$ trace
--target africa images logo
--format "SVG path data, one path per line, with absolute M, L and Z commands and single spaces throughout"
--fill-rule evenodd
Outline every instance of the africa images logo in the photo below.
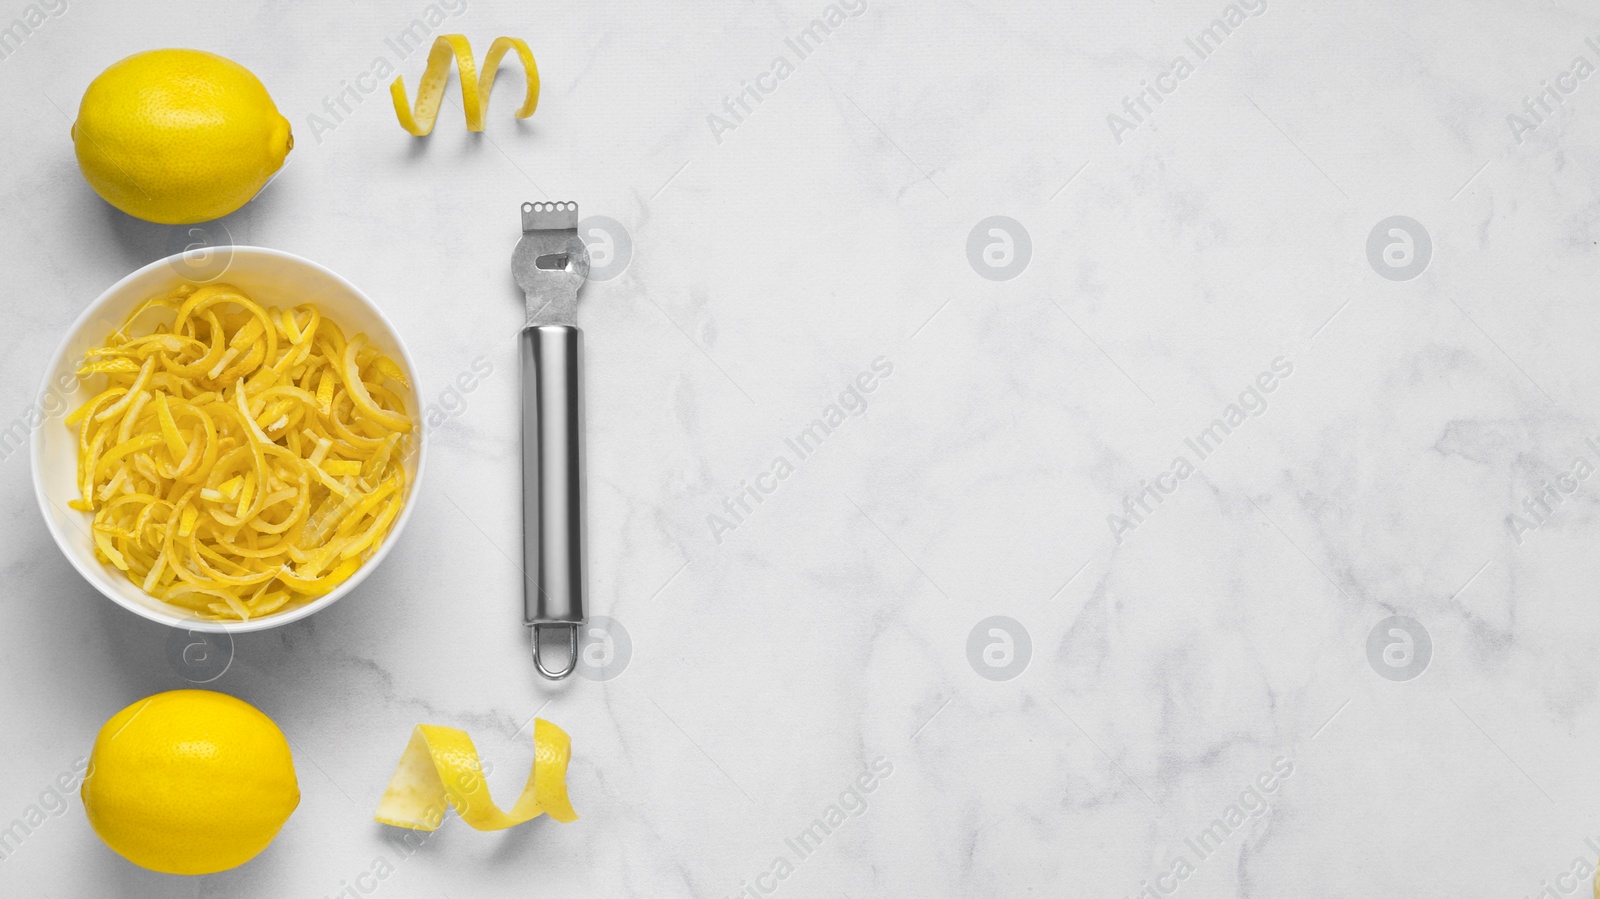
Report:
M 1379 676 L 1392 681 L 1403 682 L 1415 679 L 1426 670 L 1432 655 L 1431 636 L 1425 627 L 1414 618 L 1396 615 L 1384 619 L 1376 624 L 1369 633 L 1366 648 L 1370 666 Z
M 979 676 L 991 681 L 1008 681 L 1018 676 L 1027 668 L 1032 652 L 1031 638 L 1025 627 L 1015 619 L 1005 616 L 992 616 L 977 623 L 969 633 L 966 648 L 969 664 Z
M 976 273 L 987 280 L 1004 281 L 1013 279 L 1023 272 L 1031 259 L 1032 246 L 1030 234 L 1021 223 L 1010 217 L 996 215 L 982 220 L 968 233 L 967 250 L 969 263 Z

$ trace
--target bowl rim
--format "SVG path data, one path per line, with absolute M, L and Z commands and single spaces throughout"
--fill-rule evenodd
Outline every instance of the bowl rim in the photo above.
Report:
M 77 571 L 96 590 L 122 608 L 153 622 L 188 631 L 235 634 L 266 630 L 296 622 L 326 608 L 360 585 L 385 559 L 400 538 L 416 506 L 428 450 L 427 430 L 420 402 L 425 393 L 419 382 L 418 368 L 395 324 L 363 290 L 327 267 L 294 253 L 260 246 L 236 245 L 228 247 L 230 258 L 242 254 L 275 258 L 314 270 L 344 288 L 366 306 L 386 328 L 411 379 L 412 397 L 418 408 L 413 411 L 416 433 L 416 469 L 405 502 L 392 528 L 376 552 L 336 589 L 296 609 L 239 623 L 187 618 L 133 603 L 105 585 L 110 575 L 101 565 L 90 566 L 69 548 L 50 508 L 53 504 L 46 491 L 40 460 L 45 428 L 56 419 L 50 416 L 30 433 L 30 464 L 37 506 L 57 547 Z M 42 409 L 73 339 L 107 303 L 134 280 L 155 269 L 176 263 L 186 255 L 181 251 L 153 261 L 120 278 L 86 306 L 69 327 L 48 363 L 34 403 Z

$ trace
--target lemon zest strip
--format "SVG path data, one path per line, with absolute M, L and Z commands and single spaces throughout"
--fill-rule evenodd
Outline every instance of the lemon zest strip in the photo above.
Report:
M 484 60 L 481 82 L 470 45 L 463 34 L 439 35 L 432 46 L 418 89 L 414 110 L 407 99 L 403 77 L 397 76 L 391 84 L 391 95 L 399 122 L 406 131 L 415 136 L 425 136 L 432 132 L 447 83 L 452 57 L 459 72 L 467 131 L 482 132 L 493 84 L 501 61 L 508 51 L 515 50 L 524 70 L 526 83 L 523 104 L 516 112 L 516 118 L 524 119 L 533 115 L 538 102 L 540 81 L 534 56 L 524 40 L 504 36 L 496 38 Z
M 492 800 L 475 746 L 467 733 L 455 728 L 433 725 L 417 725 L 374 814 L 376 822 L 416 830 L 432 831 L 440 827 L 447 802 L 471 828 L 482 831 L 503 830 L 544 814 L 566 824 L 578 819 L 567 795 L 566 775 L 571 753 L 571 739 L 561 728 L 543 719 L 536 719 L 534 733 L 535 757 L 526 785 L 509 811 L 502 811 Z

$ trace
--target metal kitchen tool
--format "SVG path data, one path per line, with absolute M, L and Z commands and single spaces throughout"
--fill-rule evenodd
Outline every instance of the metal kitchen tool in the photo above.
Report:
M 532 629 L 533 660 L 539 673 L 550 679 L 564 678 L 576 668 L 580 626 L 585 622 L 585 533 L 583 453 L 582 336 L 575 319 L 577 298 L 590 270 L 589 254 L 577 231 L 578 209 L 576 202 L 522 203 L 522 235 L 511 260 L 515 280 L 526 296 L 527 320 L 520 336 L 519 356 L 522 382 L 524 624 Z M 550 670 L 541 659 L 543 630 L 565 630 L 569 659 L 560 671 Z

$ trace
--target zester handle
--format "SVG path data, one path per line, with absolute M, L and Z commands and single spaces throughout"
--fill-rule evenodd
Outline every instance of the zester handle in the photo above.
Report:
M 582 335 L 578 328 L 565 325 L 530 326 L 521 332 L 519 350 L 522 385 L 524 624 L 535 628 L 533 636 L 537 648 L 540 625 L 568 625 L 575 629 L 585 621 L 584 448 L 583 444 Z

